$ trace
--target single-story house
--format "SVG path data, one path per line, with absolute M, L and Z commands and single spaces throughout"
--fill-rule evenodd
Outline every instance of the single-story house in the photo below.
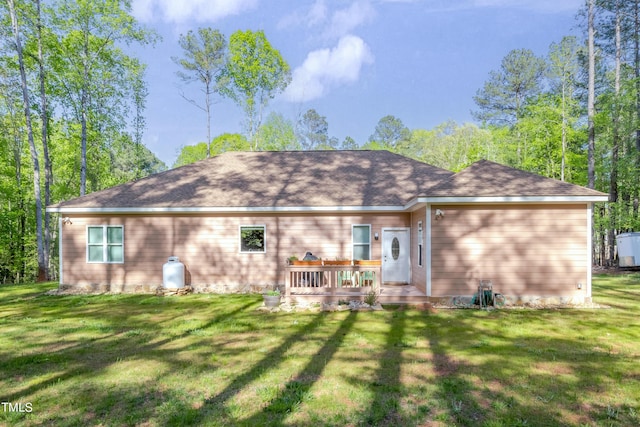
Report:
M 474 295 L 480 280 L 491 280 L 495 291 L 520 302 L 548 298 L 571 304 L 591 301 L 591 223 L 593 202 L 607 201 L 607 194 L 482 160 L 456 173 L 385 151 L 290 151 L 286 152 L 231 152 L 47 207 L 49 212 L 59 213 L 60 287 L 106 291 L 146 291 L 163 284 L 163 265 L 169 256 L 176 256 L 185 264 L 187 282 L 195 289 L 228 292 L 243 292 L 286 283 L 287 259 L 293 255 L 302 258 L 307 251 L 324 259 L 381 259 L 381 284 L 409 284 L 431 299 Z

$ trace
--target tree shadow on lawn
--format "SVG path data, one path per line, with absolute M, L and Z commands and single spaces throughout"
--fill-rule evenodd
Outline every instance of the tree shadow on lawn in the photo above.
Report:
M 263 412 L 268 413 L 269 423 L 273 425 L 281 425 L 284 421 L 305 399 L 309 394 L 312 386 L 321 376 L 326 366 L 333 358 L 343 343 L 347 335 L 352 329 L 357 317 L 357 311 L 351 311 L 335 331 L 325 342 L 322 346 L 309 360 L 305 366 L 295 377 L 286 383 L 283 391 L 263 408 Z M 252 417 L 241 422 L 247 425 L 261 425 L 264 421 L 264 414 L 257 413 Z M 260 369 L 259 363 L 254 369 Z M 214 397 L 211 401 L 217 401 Z
M 298 329 L 295 334 L 290 334 L 284 341 L 253 365 L 251 369 L 234 378 L 232 382 L 220 392 L 206 399 L 202 408 L 189 415 L 189 424 L 197 425 L 201 424 L 209 417 L 214 415 L 217 421 L 223 424 L 232 425 L 238 422 L 234 415 L 229 411 L 227 403 L 245 387 L 257 379 L 264 373 L 275 368 L 282 363 L 285 354 L 290 347 L 312 333 L 318 328 L 325 313 L 319 313 Z M 275 420 L 282 420 L 284 416 L 288 415 L 288 410 L 299 401 L 299 397 L 303 396 L 313 384 L 308 378 L 317 378 L 314 372 L 307 372 L 303 379 L 302 374 L 287 383 L 284 393 L 274 400 L 265 408 L 265 412 L 272 412 Z M 350 315 L 347 322 L 343 323 L 337 332 L 333 335 L 333 339 L 329 339 L 325 345 L 312 359 L 307 368 L 311 366 L 315 367 L 320 365 L 318 358 L 324 359 L 334 354 L 344 336 L 348 331 L 355 320 L 355 315 Z M 252 425 L 258 422 L 252 420 L 246 422 L 242 420 L 242 424 Z M 258 418 L 258 413 L 251 418 Z M 259 422 L 263 421 L 261 414 Z
M 156 332 L 161 329 L 160 325 L 143 324 L 139 319 L 130 323 L 122 320 L 109 322 L 110 318 L 93 309 L 77 313 L 65 313 L 70 318 L 75 318 L 81 315 L 84 320 L 98 321 L 98 332 L 106 333 L 96 338 L 79 338 L 73 341 L 68 341 L 58 350 L 12 356 L 7 355 L 5 360 L 0 361 L 0 372 L 3 378 L 17 378 L 23 383 L 35 382 L 37 377 L 46 375 L 47 379 L 2 396 L 3 401 L 16 402 L 49 387 L 77 377 L 89 379 L 108 367 L 125 359 L 139 357 L 156 360 L 163 363 L 172 363 L 179 367 L 183 362 L 179 359 L 171 356 L 179 352 L 179 348 L 162 349 L 162 346 L 189 336 L 194 330 L 189 330 L 157 340 Z M 244 312 L 257 303 L 252 300 L 232 310 L 222 310 L 197 329 L 207 329 L 224 320 Z M 143 333 L 141 337 L 136 333 L 130 334 L 129 331 L 137 331 L 139 327 L 152 328 L 151 333 Z M 122 324 L 131 325 L 122 329 Z M 86 327 L 78 326 L 81 330 Z
M 640 409 L 636 407 L 626 411 L 628 405 L 616 401 L 615 386 L 624 381 L 624 386 L 631 390 L 640 388 L 640 381 L 627 375 L 633 364 L 633 355 L 615 355 L 587 340 L 562 339 L 539 336 L 512 338 L 501 332 L 501 326 L 510 321 L 512 313 L 504 312 L 495 317 L 496 329 L 477 328 L 473 315 L 455 320 L 435 316 L 423 316 L 421 320 L 429 333 L 425 335 L 433 355 L 434 377 L 424 377 L 425 381 L 435 382 L 437 389 L 435 396 L 440 405 L 447 407 L 447 420 L 458 425 L 482 425 L 493 420 L 502 420 L 502 425 L 530 425 L 561 426 L 588 423 L 598 420 L 607 420 L 607 415 L 588 402 L 601 401 L 604 394 L 613 401 L 611 407 L 620 408 L 618 412 L 633 414 Z M 545 313 L 531 312 L 526 317 L 531 321 L 544 321 Z M 621 423 L 612 425 L 627 425 L 620 416 Z M 639 420 L 629 418 L 630 425 Z M 471 358 L 463 358 L 465 353 L 471 354 Z M 459 331 L 462 326 L 467 332 Z
M 568 310 L 551 312 L 542 310 L 481 312 L 462 310 L 434 314 L 401 308 L 393 312 L 370 313 L 388 318 L 388 328 L 380 332 L 383 344 L 362 357 L 377 358 L 378 363 L 373 379 L 363 379 L 364 371 L 344 373 L 354 385 L 365 386 L 371 391 L 371 399 L 363 414 L 347 413 L 344 418 L 361 425 L 422 425 L 433 422 L 443 425 L 490 425 L 492 419 L 502 420 L 500 425 L 523 425 L 534 422 L 552 426 L 607 421 L 615 414 L 614 425 L 632 425 L 638 421 L 631 416 L 640 409 L 620 401 L 612 385 L 617 383 L 629 389 L 640 388 L 640 377 L 627 375 L 634 369 L 634 354 L 617 354 L 590 339 L 563 339 L 544 335 L 544 327 L 558 317 L 576 319 L 565 323 L 570 327 L 579 325 L 580 311 Z M 27 386 L 2 397 L 3 401 L 19 401 L 52 387 L 43 406 L 71 411 L 78 407 L 86 411 L 69 417 L 53 415 L 50 421 L 60 425 L 95 424 L 102 422 L 119 425 L 140 423 L 151 419 L 163 425 L 232 424 L 261 424 L 282 425 L 304 400 L 315 383 L 321 380 L 326 364 L 333 359 L 356 324 L 367 317 L 354 312 L 343 314 L 323 313 L 295 316 L 306 320 L 292 332 L 278 336 L 282 341 L 243 371 L 235 371 L 227 386 L 211 395 L 198 398 L 188 395 L 190 388 L 176 390 L 159 385 L 159 377 L 151 378 L 139 386 L 115 384 L 103 381 L 74 385 L 72 379 L 88 380 L 125 359 L 140 363 L 155 361 L 173 366 L 185 366 L 178 354 L 199 348 L 223 358 L 235 355 L 259 355 L 247 346 L 226 346 L 231 343 L 204 339 L 181 341 L 199 330 L 205 331 L 222 322 L 234 322 L 240 332 L 248 330 L 251 322 L 272 318 L 249 310 L 258 303 L 255 299 L 229 308 L 220 301 L 213 316 L 192 328 L 165 336 L 155 336 L 162 325 L 145 325 L 145 320 L 138 317 L 146 309 L 119 314 L 119 320 L 110 321 L 104 316 L 109 309 L 108 300 L 102 303 L 47 309 L 48 315 L 104 322 L 105 329 L 99 338 L 78 339 L 62 348 L 46 353 L 10 355 L 0 362 L 0 374 L 5 378 L 22 376 Z M 265 407 L 244 409 L 245 418 L 234 413 L 232 399 L 265 374 L 278 368 L 291 347 L 313 335 L 326 318 L 342 318 L 295 377 L 289 379 Z M 525 322 L 539 325 L 534 334 L 520 335 L 509 328 Z M 211 373 L 219 368 L 214 364 L 193 359 L 191 367 Z M 57 403 L 54 396 L 71 393 L 78 404 Z M 593 314 L 585 320 L 587 329 L 604 328 L 606 324 L 593 325 L 597 316 Z M 141 336 L 122 328 L 122 323 L 148 331 Z M 279 326 L 275 320 L 256 331 L 262 335 Z M 178 310 L 159 323 L 175 322 L 184 311 Z M 190 309 L 197 310 L 211 303 L 195 300 Z M 408 399 L 414 399 L 418 409 L 402 407 Z M 24 317 L 29 315 L 29 305 L 17 307 Z M 28 415 L 5 421 L 29 422 Z M 233 333 L 227 328 L 225 332 L 232 341 Z M 83 301 L 71 299 L 70 306 Z M 602 405 L 593 404 L 599 397 Z
M 402 386 L 400 377 L 403 360 L 403 351 L 405 344 L 405 329 L 406 313 L 401 307 L 392 314 L 392 322 L 386 335 L 384 352 L 379 357 L 379 366 L 376 373 L 376 378 L 368 385 L 374 396 L 367 412 L 361 419 L 361 424 L 370 425 L 387 425 L 406 426 L 411 425 L 411 421 L 402 413 L 400 400 Z M 359 381 L 356 376 L 353 381 Z

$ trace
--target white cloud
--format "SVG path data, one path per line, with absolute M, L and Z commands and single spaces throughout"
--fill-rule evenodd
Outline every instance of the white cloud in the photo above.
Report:
M 357 1 L 351 4 L 348 8 L 339 10 L 333 13 L 328 27 L 324 33 L 325 37 L 330 38 L 339 38 L 351 32 L 359 26 L 372 20 L 375 15 L 375 11 L 368 0 L 363 1 Z
M 316 0 L 308 11 L 303 11 L 300 9 L 294 11 L 285 16 L 278 22 L 277 27 L 280 29 L 300 27 L 301 26 L 312 27 L 320 25 L 326 21 L 328 11 L 324 0 Z
M 428 11 L 435 12 L 453 12 L 461 10 L 470 10 L 478 8 L 513 9 L 527 10 L 537 13 L 560 13 L 568 11 L 576 11 L 584 4 L 584 0 L 485 0 L 460 0 L 453 2 L 443 2 L 440 0 L 429 0 L 426 4 Z M 400 2 L 404 0 L 382 0 L 385 2 Z
M 351 3 L 349 7 L 343 8 L 330 13 L 325 0 L 316 0 L 310 7 L 304 11 L 299 10 L 294 11 L 283 18 L 278 24 L 278 28 L 308 27 L 309 28 L 320 27 L 321 31 L 315 31 L 321 34 L 323 39 L 336 40 L 343 36 L 352 33 L 354 29 L 362 25 L 371 21 L 375 16 L 375 11 L 369 0 L 358 0 Z
M 174 23 L 182 23 L 192 20 L 199 22 L 210 22 L 215 21 L 230 15 L 234 15 L 254 8 L 257 4 L 257 0 L 183 0 L 179 1 L 173 0 L 134 0 L 132 6 L 132 14 L 142 22 L 162 21 Z
M 584 0 L 564 0 L 560 1 L 556 0 L 472 0 L 471 4 L 475 7 L 488 7 L 511 8 L 516 8 L 540 12 L 559 12 L 565 10 L 577 10 L 580 6 L 584 4 Z
M 327 13 L 327 7 L 324 0 L 317 0 L 312 6 L 308 13 L 307 13 L 305 21 L 306 21 L 308 26 L 313 26 L 317 25 L 321 23 L 326 19 Z
M 366 64 L 373 63 L 373 56 L 365 42 L 359 37 L 352 35 L 346 35 L 340 39 L 337 45 L 333 49 L 326 48 L 313 51 L 308 54 L 303 64 L 294 70 L 292 76 L 292 81 L 284 93 L 284 98 L 292 102 L 304 102 L 322 97 L 332 88 L 338 86 L 355 82 L 359 79 L 361 68 Z

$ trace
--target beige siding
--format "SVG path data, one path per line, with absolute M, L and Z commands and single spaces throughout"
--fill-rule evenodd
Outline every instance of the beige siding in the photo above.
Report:
M 431 264 L 432 296 L 469 295 L 476 291 L 479 279 L 493 280 L 494 291 L 513 296 L 561 296 L 571 298 L 578 298 L 586 296 L 588 260 L 587 239 L 587 205 L 487 205 L 483 206 L 432 206 Z M 435 221 L 435 208 L 444 211 L 444 218 Z M 578 290 L 578 283 L 582 283 L 582 289 Z
M 418 210 L 413 212 L 411 218 L 411 268 L 412 272 L 411 277 L 412 284 L 421 291 L 426 294 L 426 269 L 427 264 L 426 241 L 427 237 L 426 208 L 421 208 Z M 419 240 L 418 223 L 422 220 L 422 266 L 420 265 L 419 258 Z
M 351 229 L 353 224 L 371 224 L 372 259 L 381 259 L 380 241 L 373 240 L 373 233 L 380 233 L 383 227 L 410 227 L 410 214 L 332 215 L 303 215 L 284 214 L 279 216 L 267 215 L 201 215 L 175 216 L 163 215 L 145 216 L 141 215 L 115 216 L 70 216 L 71 224 L 64 224 L 62 230 L 63 285 L 109 285 L 115 288 L 140 285 L 157 286 L 162 283 L 162 267 L 169 256 L 178 256 L 185 265 L 188 273 L 188 282 L 195 285 L 207 284 L 226 285 L 230 287 L 284 283 L 284 272 L 285 260 L 292 255 L 302 257 L 307 250 L 322 258 L 351 257 L 352 245 Z M 86 262 L 86 229 L 87 225 L 124 225 L 125 262 L 121 264 L 90 264 Z M 248 254 L 239 252 L 239 225 L 266 225 L 266 253 L 256 253 Z

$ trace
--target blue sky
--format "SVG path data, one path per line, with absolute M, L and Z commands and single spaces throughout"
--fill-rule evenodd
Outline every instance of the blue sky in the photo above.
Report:
M 470 111 L 475 108 L 473 97 L 486 80 L 490 71 L 499 68 L 501 59 L 512 49 L 526 48 L 546 57 L 550 43 L 560 41 L 564 35 L 581 35 L 575 15 L 585 0 L 223 0 L 133 0 L 133 13 L 140 22 L 158 32 L 163 39 L 153 47 L 133 48 L 132 53 L 148 65 L 147 76 L 149 92 L 146 114 L 147 124 L 144 141 L 148 148 L 169 166 L 173 164 L 181 146 L 206 141 L 206 114 L 189 103 L 180 95 L 201 100 L 200 87 L 195 83 L 184 85 L 175 74 L 178 68 L 170 57 L 182 56 L 177 38 L 191 29 L 209 27 L 220 30 L 227 38 L 237 30 L 264 30 L 269 41 L 282 55 L 292 69 L 293 79 L 287 91 L 272 101 L 268 108 L 294 121 L 311 107 L 328 119 L 330 135 L 342 140 L 349 135 L 362 145 L 372 133 L 380 118 L 390 114 L 400 118 L 408 128 L 430 129 L 449 119 L 462 123 L 473 121 Z M 243 111 L 230 101 L 218 97 L 212 113 L 212 135 L 242 131 Z

